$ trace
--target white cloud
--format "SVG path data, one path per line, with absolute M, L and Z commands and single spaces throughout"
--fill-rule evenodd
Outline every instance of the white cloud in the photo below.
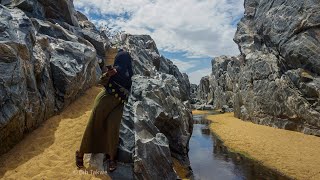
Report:
M 150 2 L 149 0 L 133 0 L 135 1 L 129 0 L 120 0 L 122 1 L 114 0 L 75 0 L 74 3 L 76 7 L 79 7 L 87 9 L 94 12 L 105 14 L 110 14 L 119 15 L 127 13 L 133 13 L 140 9 L 141 5 L 144 5 Z
M 172 62 L 178 67 L 181 72 L 187 72 L 188 70 L 197 66 L 197 61 L 184 61 L 176 59 L 171 59 Z
M 211 74 L 212 68 L 205 68 L 203 69 L 199 69 L 201 70 L 194 71 L 190 73 L 188 73 L 189 78 L 190 82 L 191 83 L 195 84 L 199 84 L 202 77 L 206 76 Z
M 94 19 L 94 24 L 103 24 L 115 30 L 122 30 L 132 34 L 149 34 L 155 41 L 158 47 L 161 51 L 178 52 L 185 52 L 186 59 L 182 60 L 172 60 L 182 72 L 189 72 L 188 74 L 191 82 L 198 84 L 202 76 L 211 74 L 211 66 L 209 62 L 207 68 L 191 72 L 193 69 L 197 69 L 205 67 L 200 61 L 188 60 L 188 58 L 205 58 L 223 55 L 239 55 L 238 46 L 232 41 L 237 27 L 232 25 L 233 21 L 243 15 L 243 0 L 149 0 L 75 0 L 74 2 L 77 9 L 82 9 L 85 14 L 93 13 L 96 15 L 88 18 Z
M 239 54 L 237 45 L 232 41 L 236 28 L 231 25 L 232 21 L 243 14 L 243 0 L 174 0 L 123 0 L 119 1 L 115 0 L 76 0 L 74 2 L 77 8 L 83 8 L 87 14 L 89 12 L 103 15 L 116 15 L 122 17 L 126 15 L 130 18 L 110 18 L 97 20 L 96 23 L 103 23 L 112 28 L 122 30 L 132 34 L 150 34 L 156 42 L 159 49 L 171 52 L 182 51 L 187 52 L 187 56 L 194 57 L 208 56 L 212 57 L 222 55 L 234 55 Z

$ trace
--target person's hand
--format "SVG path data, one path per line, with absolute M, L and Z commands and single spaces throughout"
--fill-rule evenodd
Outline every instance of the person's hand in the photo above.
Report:
M 109 76 L 112 76 L 116 74 L 117 72 L 118 71 L 114 68 L 111 69 L 107 71 L 109 72 L 107 72 Z
M 108 69 L 105 65 L 102 69 L 102 73 L 107 73 L 108 71 Z

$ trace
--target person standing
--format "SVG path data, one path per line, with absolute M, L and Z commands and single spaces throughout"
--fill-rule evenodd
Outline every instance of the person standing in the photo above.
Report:
M 104 88 L 97 96 L 95 100 L 93 109 L 81 142 L 80 149 L 76 151 L 76 164 L 78 168 L 84 167 L 83 160 L 84 153 L 104 153 L 110 157 L 109 164 L 109 171 L 112 172 L 117 168 L 116 158 L 119 140 L 119 131 L 123 110 L 124 104 L 128 99 L 128 98 L 132 83 L 131 78 L 133 76 L 132 63 L 132 59 L 129 53 L 123 49 L 119 49 L 115 59 L 113 67 L 109 66 L 106 74 L 107 74 L 109 81 L 104 84 Z

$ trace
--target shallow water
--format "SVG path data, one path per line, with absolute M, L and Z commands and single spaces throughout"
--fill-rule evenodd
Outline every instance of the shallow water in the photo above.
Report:
M 209 127 L 210 121 L 206 120 L 204 115 L 193 115 L 194 124 L 193 129 L 193 133 L 189 143 L 189 156 L 194 176 L 195 179 L 208 180 L 228 180 L 261 179 L 288 179 L 280 175 L 241 155 L 236 153 L 231 153 L 215 135 L 211 133 Z

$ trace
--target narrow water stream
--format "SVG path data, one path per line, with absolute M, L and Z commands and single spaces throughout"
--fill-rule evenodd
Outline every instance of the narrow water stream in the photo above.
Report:
M 189 153 L 189 157 L 191 162 L 191 166 L 194 174 L 194 179 L 209 180 L 235 180 L 272 179 L 289 179 L 279 174 L 270 170 L 251 160 L 246 158 L 239 154 L 229 152 L 227 148 L 223 144 L 214 134 L 210 132 L 209 126 L 210 122 L 205 119 L 205 115 L 193 115 L 194 122 L 193 133 L 190 142 L 189 146 L 190 148 Z

